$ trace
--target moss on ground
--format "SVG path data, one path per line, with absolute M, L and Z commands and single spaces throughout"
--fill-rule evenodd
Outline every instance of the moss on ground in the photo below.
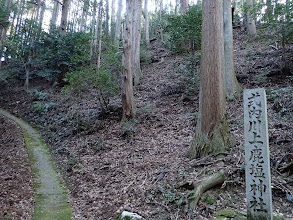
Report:
M 37 131 L 22 120 L 17 118 L 5 111 L 0 109 L 0 113 L 7 117 L 11 119 L 21 127 L 23 132 L 26 146 L 28 151 L 32 174 L 34 182 L 33 186 L 34 190 L 34 213 L 31 220 L 36 220 L 40 219 L 45 220 L 60 219 L 64 220 L 71 219 L 72 213 L 72 209 L 64 189 L 62 186 L 61 181 L 56 171 L 56 167 L 54 165 L 50 156 L 49 151 L 47 147 L 40 137 Z

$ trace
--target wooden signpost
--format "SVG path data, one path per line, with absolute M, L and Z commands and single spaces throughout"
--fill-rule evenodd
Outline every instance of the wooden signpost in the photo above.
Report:
M 247 220 L 273 220 L 272 209 L 271 182 L 268 134 L 267 112 L 266 97 L 265 90 L 261 88 L 259 89 L 248 89 L 244 91 L 244 126 L 245 148 L 245 167 L 246 187 L 247 209 Z

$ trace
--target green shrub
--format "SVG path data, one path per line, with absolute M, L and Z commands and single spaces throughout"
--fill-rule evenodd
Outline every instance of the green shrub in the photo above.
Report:
M 102 111 L 107 111 L 110 99 L 110 98 L 118 94 L 118 85 L 116 76 L 109 71 L 106 66 L 101 67 L 99 72 L 95 66 L 87 66 L 78 68 L 74 71 L 66 73 L 64 81 L 68 82 L 69 84 L 63 87 L 62 91 L 66 93 L 66 92 L 74 95 L 80 98 L 85 92 L 89 92 L 90 89 L 95 89 L 97 92 L 97 97 L 99 101 Z
M 64 73 L 70 70 L 74 70 L 83 65 L 89 64 L 90 60 L 90 56 L 88 52 L 90 47 L 89 41 L 91 37 L 90 34 L 79 32 L 69 33 L 65 36 L 61 36 L 57 33 L 50 34 L 45 32 L 40 31 L 36 38 L 33 40 L 30 38 L 23 38 L 23 36 L 30 34 L 30 29 L 38 29 L 32 25 L 34 25 L 33 21 L 26 19 L 21 27 L 19 34 L 8 37 L 6 43 L 6 50 L 4 54 L 8 64 L 6 69 L 8 74 L 16 77 L 20 79 L 24 79 L 26 74 L 26 69 L 30 67 L 30 74 L 29 78 L 39 77 L 51 80 L 56 79 L 60 73 Z M 33 26 L 33 28 L 29 27 Z
M 193 52 L 200 49 L 201 45 L 201 32 L 202 16 L 201 7 L 197 6 L 191 6 L 187 12 L 183 15 L 169 15 L 167 18 L 168 24 L 164 30 L 167 34 L 168 38 L 167 41 L 167 46 L 175 52 L 179 52 L 187 49 Z
M 52 103 L 47 103 L 43 104 L 43 103 L 39 101 L 35 101 L 34 103 L 33 101 L 33 107 L 34 111 L 40 114 L 42 114 L 48 112 L 51 108 L 55 106 L 57 104 L 50 102 Z
M 170 77 L 174 77 L 178 83 L 178 84 L 184 88 L 184 91 L 185 95 L 189 95 L 197 93 L 199 91 L 200 81 L 199 71 L 200 67 L 200 55 L 186 55 L 183 60 L 179 65 L 175 63 L 174 66 L 175 70 L 174 74 Z

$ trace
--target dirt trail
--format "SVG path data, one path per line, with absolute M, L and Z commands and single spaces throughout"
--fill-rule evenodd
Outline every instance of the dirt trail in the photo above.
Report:
M 43 141 L 42 141 L 38 132 L 22 120 L 17 118 L 4 110 L 0 109 L 0 114 L 1 114 L 17 123 L 22 129 L 24 136 L 29 155 L 29 158 L 32 170 L 34 183 L 34 213 L 32 219 L 40 219 L 47 220 L 58 219 L 71 219 L 72 214 L 72 210 L 67 197 L 66 193 L 61 184 L 60 179 L 56 172 L 55 167 L 50 157 L 49 152 L 46 146 Z

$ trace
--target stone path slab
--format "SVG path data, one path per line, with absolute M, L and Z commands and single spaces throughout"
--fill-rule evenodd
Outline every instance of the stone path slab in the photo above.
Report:
M 28 151 L 30 164 L 31 164 L 33 178 L 34 184 L 34 213 L 32 219 L 35 220 L 55 220 L 60 219 L 64 220 L 71 219 L 72 215 L 72 209 L 65 191 L 61 184 L 61 182 L 51 158 L 47 147 L 41 138 L 38 132 L 24 121 L 12 115 L 8 112 L 4 110 L 0 109 L 0 114 L 1 114 L 10 119 L 20 126 L 24 135 L 25 143 Z

